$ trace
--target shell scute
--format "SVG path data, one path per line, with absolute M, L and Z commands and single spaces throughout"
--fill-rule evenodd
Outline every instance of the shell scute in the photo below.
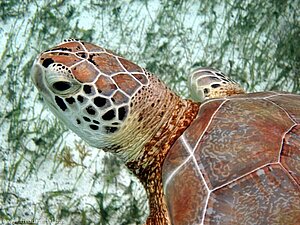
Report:
M 260 99 L 278 95 L 278 93 L 269 91 L 270 92 L 257 92 L 253 93 L 241 94 L 230 96 L 230 99 L 245 99 L 256 98 Z
M 202 198 L 208 199 L 205 203 L 201 201 L 194 207 L 205 210 L 192 218 L 188 216 L 189 220 L 200 224 L 296 224 L 300 219 L 300 126 L 299 122 L 300 114 L 300 96 L 286 93 L 267 92 L 261 93 L 244 94 L 225 98 L 225 100 L 214 99 L 204 102 L 200 108 L 198 116 L 180 138 L 176 141 L 165 159 L 163 169 L 163 180 L 167 203 L 173 205 L 168 207 L 174 224 L 181 224 L 182 218 L 174 217 L 184 211 L 185 204 L 181 206 L 176 205 L 181 188 L 191 180 L 197 180 L 205 185 L 194 187 L 190 183 L 190 188 L 185 190 L 185 196 L 181 195 L 182 200 L 195 196 L 199 193 L 208 193 Z M 196 162 L 188 169 L 198 171 L 200 176 L 190 172 L 189 178 L 186 174 L 187 165 L 191 161 Z M 194 214 L 195 209 L 190 209 L 186 215 Z M 185 156 L 179 157 L 182 152 L 188 152 Z M 181 176 L 181 181 L 176 176 Z M 201 215 L 202 221 L 198 220 Z
M 224 187 L 213 192 L 212 193 L 208 203 L 208 209 L 205 218 L 205 224 L 236 224 L 238 220 L 238 224 L 259 224 L 273 224 L 297 224 L 300 220 L 300 196 L 299 187 L 289 179 L 288 175 L 283 171 L 280 165 L 270 165 L 251 173 L 250 175 L 242 178 L 230 185 Z
M 199 207 L 199 204 L 204 205 L 207 198 L 208 191 L 205 189 L 204 184 L 199 173 L 196 168 L 197 167 L 191 159 L 185 163 L 181 170 L 173 176 L 173 182 L 168 184 L 168 188 L 165 194 L 168 207 L 168 210 L 171 215 L 172 220 L 172 224 L 184 225 L 193 224 L 200 224 L 201 220 L 203 214 L 205 209 L 203 207 Z
M 285 110 L 292 118 L 295 122 L 299 124 L 300 122 L 300 106 L 299 104 L 300 100 L 300 96 L 296 95 L 295 95 L 285 94 L 287 95 L 282 95 L 271 97 L 268 99 L 273 102 Z
M 194 149 L 201 136 L 205 131 L 209 125 L 212 119 L 213 115 L 218 109 L 224 101 L 225 100 L 220 99 L 220 100 L 209 101 L 205 103 L 201 106 L 199 111 L 198 116 L 195 120 L 190 126 L 189 129 L 186 130 L 183 135 L 185 136 L 188 141 L 190 146 Z
M 169 178 L 174 171 L 181 165 L 183 164 L 185 160 L 187 160 L 190 155 L 190 154 L 187 148 L 189 148 L 189 146 L 185 146 L 184 136 L 181 136 L 174 144 L 172 148 L 176 149 L 176 151 L 173 151 L 172 154 L 168 154 L 165 160 L 165 162 L 163 168 L 163 173 L 162 171 L 163 177 L 163 183 L 166 183 Z
M 265 164 L 277 161 L 281 148 L 282 138 L 287 130 L 294 124 L 285 112 L 272 103 L 262 99 L 252 99 L 242 100 L 236 99 L 234 100 L 225 102 L 216 113 L 206 133 L 203 137 L 203 141 L 197 147 L 195 151 L 195 157 L 199 164 L 204 168 L 203 172 L 209 184 L 214 188 L 219 186 L 248 172 Z
M 281 158 L 283 166 L 289 171 L 290 175 L 295 179 L 299 186 L 300 186 L 300 138 L 300 125 L 298 124 L 289 131 L 286 135 L 284 139 L 283 148 L 281 155 Z

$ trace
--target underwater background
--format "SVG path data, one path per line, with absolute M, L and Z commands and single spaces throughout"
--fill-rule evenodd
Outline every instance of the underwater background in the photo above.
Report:
M 100 1 L 92 0 L 81 1 L 77 0 L 37 1 L 0 0 L 0 199 L 0 225 L 21 221 L 44 224 L 142 224 L 147 216 L 148 208 L 145 192 L 138 180 L 129 173 L 117 158 L 87 145 L 57 120 L 46 108 L 31 81 L 30 70 L 35 57 L 41 52 L 69 38 L 76 38 L 91 42 L 109 49 L 142 66 L 158 76 L 179 95 L 188 98 L 189 94 L 186 84 L 187 76 L 195 67 L 213 67 L 219 69 L 242 85 L 249 92 L 272 90 L 288 91 L 300 94 L 300 0 L 290 0 L 255 1 L 247 0 L 193 0 L 189 1 L 141 0 Z

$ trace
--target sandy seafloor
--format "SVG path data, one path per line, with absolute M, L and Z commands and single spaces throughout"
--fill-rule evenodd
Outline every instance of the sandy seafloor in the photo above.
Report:
M 174 91 L 185 97 L 189 97 L 186 82 L 187 75 L 195 66 L 210 66 L 218 68 L 235 79 L 248 91 L 282 90 L 300 93 L 299 87 L 300 83 L 299 13 L 300 5 L 299 1 L 286 1 L 282 3 L 273 4 L 262 1 L 194 1 L 86 1 L 71 0 L 67 1 L 0 1 L 2 9 L 0 15 L 0 148 L 0 224 L 11 224 L 17 221 L 34 222 L 38 224 L 142 224 L 148 213 L 145 193 L 140 183 L 125 168 L 118 159 L 104 152 L 85 145 L 76 135 L 69 131 L 47 110 L 32 83 L 29 75 L 32 62 L 38 53 L 60 42 L 65 38 L 78 38 L 98 44 L 117 52 L 160 76 Z

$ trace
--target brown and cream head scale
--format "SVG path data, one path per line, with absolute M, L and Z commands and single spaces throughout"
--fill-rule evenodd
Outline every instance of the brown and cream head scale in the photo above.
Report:
M 66 40 L 65 42 L 53 48 L 42 53 L 36 60 L 33 67 L 33 78 L 34 82 L 42 94 L 50 109 L 76 133 L 90 144 L 99 148 L 107 148 L 109 144 L 119 132 L 126 128 L 123 123 L 128 118 L 131 109 L 135 103 L 135 97 L 141 90 L 149 85 L 148 75 L 142 68 L 119 56 L 107 50 L 89 43 L 82 42 L 75 40 Z

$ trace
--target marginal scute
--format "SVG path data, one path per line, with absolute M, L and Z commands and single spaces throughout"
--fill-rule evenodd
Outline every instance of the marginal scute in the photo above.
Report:
M 230 96 L 230 99 L 245 99 L 256 98 L 261 99 L 270 97 L 275 95 L 275 96 L 279 95 L 272 92 L 257 92 L 253 93 L 241 94 Z
M 299 124 L 300 122 L 300 104 L 298 103 L 300 100 L 300 96 L 298 95 L 293 95 L 292 94 L 293 98 L 291 98 L 291 95 L 282 95 L 278 96 L 270 97 L 269 100 L 273 102 L 279 106 L 285 109 L 286 112 L 291 116 L 293 120 Z
M 299 124 L 295 126 L 285 135 L 284 139 L 283 148 L 281 154 L 281 160 L 283 165 L 294 179 L 295 179 L 299 186 L 300 186 L 300 147 L 299 149 L 300 143 L 300 126 Z
M 139 87 L 141 85 L 138 82 L 131 77 L 133 75 L 123 74 L 119 74 L 114 76 L 113 77 L 114 81 L 117 83 L 118 87 L 124 91 L 126 93 L 131 96 L 134 94 Z
M 184 143 L 184 136 L 180 136 L 174 144 L 173 143 L 172 151 L 169 151 L 169 152 L 166 157 L 165 162 L 163 166 L 163 173 L 162 171 L 163 177 L 163 181 L 165 187 L 167 179 L 169 179 L 170 175 L 181 165 L 186 161 L 190 154 L 189 153 L 187 148 Z
M 193 224 L 200 224 L 204 211 L 204 207 L 199 207 L 199 205 L 204 205 L 207 198 L 208 191 L 205 188 L 204 182 L 201 178 L 201 176 L 197 170 L 197 167 L 191 159 L 184 164 L 184 165 L 172 179 L 172 182 L 169 183 L 165 195 L 166 201 L 168 206 L 168 210 L 171 215 L 172 220 L 172 224 L 180 225 Z

